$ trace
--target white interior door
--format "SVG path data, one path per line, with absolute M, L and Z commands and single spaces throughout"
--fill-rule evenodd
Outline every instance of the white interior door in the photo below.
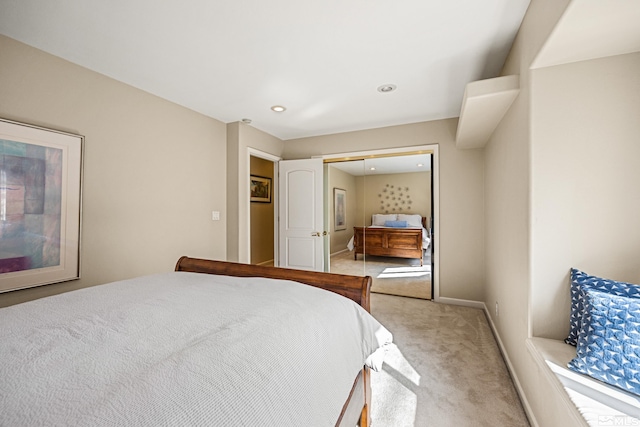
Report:
M 323 250 L 324 246 L 323 229 L 323 159 L 306 159 L 300 160 L 279 161 L 279 266 L 283 267 L 307 270 L 323 271 Z

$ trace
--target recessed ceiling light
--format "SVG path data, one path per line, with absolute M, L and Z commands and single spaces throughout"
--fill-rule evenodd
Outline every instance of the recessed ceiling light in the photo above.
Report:
M 382 93 L 386 93 L 395 91 L 397 87 L 393 84 L 386 84 L 378 87 L 377 90 Z
M 377 169 L 374 167 L 370 167 L 371 172 L 372 171 L 375 171 Z
M 421 163 L 418 163 L 417 166 L 418 167 L 422 167 L 425 166 Z
M 271 107 L 272 110 L 276 112 L 283 112 L 287 109 L 283 106 L 277 105 L 275 105 Z
M 242 121 L 242 122 L 246 124 L 251 124 L 252 120 L 248 118 L 244 118 L 240 120 Z

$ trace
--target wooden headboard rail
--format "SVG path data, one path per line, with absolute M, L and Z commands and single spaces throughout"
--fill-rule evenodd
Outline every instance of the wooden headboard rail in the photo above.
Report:
M 290 280 L 329 290 L 353 300 L 369 312 L 370 308 L 370 288 L 373 279 L 369 276 L 356 276 L 274 267 L 238 263 L 232 262 L 201 259 L 182 256 L 177 263 L 174 271 L 191 272 L 244 277 L 262 277 L 285 280 Z

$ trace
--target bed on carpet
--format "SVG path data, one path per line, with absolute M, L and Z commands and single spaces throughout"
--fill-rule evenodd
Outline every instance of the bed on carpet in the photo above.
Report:
M 181 257 L 173 272 L 141 277 L 78 290 L 0 309 L 0 425 L 116 425 L 139 426 L 175 425 L 238 426 L 368 426 L 371 395 L 369 369 L 380 370 L 386 345 L 391 342 L 391 334 L 368 313 L 371 278 L 304 271 Z
M 401 214 L 373 214 L 372 219 L 372 225 L 368 227 L 354 227 L 354 235 L 348 246 L 354 253 L 355 260 L 358 254 L 380 256 L 419 259 L 421 267 L 423 263 L 423 250 L 429 249 L 430 241 L 429 233 L 426 226 L 426 218 L 419 215 Z

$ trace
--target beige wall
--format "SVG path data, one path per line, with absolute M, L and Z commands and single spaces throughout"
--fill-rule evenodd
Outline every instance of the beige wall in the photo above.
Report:
M 350 152 L 438 144 L 440 163 L 433 168 L 440 167 L 440 212 L 434 212 L 440 219 L 440 296 L 444 297 L 479 301 L 484 299 L 484 250 L 483 211 L 484 177 L 483 154 L 482 150 L 457 150 L 454 141 L 457 123 L 457 118 L 397 126 L 285 141 L 284 158 L 291 159 L 307 158 L 316 155 L 345 153 Z
M 532 229 L 532 333 L 536 336 L 564 338 L 568 331 L 569 301 L 568 284 L 570 267 L 575 267 L 601 277 L 640 283 L 640 169 L 637 164 L 640 156 L 640 52 L 536 70 L 532 71 L 532 124 L 534 128 L 532 143 L 533 190 Z
M 227 210 L 227 231 L 226 248 L 227 260 L 232 261 L 238 261 L 239 257 L 240 243 L 239 239 L 240 227 L 240 213 L 242 201 L 239 180 L 240 182 L 240 153 L 245 151 L 240 149 L 240 127 L 242 124 L 238 122 L 234 122 L 226 125 L 226 140 L 227 144 L 226 157 L 226 184 L 227 192 L 226 196 Z M 247 228 L 249 226 L 248 211 L 246 215 Z M 248 188 L 249 182 L 247 177 L 247 198 L 249 197 Z M 246 167 L 246 174 L 249 175 L 249 164 Z M 249 242 L 246 247 L 249 249 Z
M 364 210 L 363 217 L 366 225 L 370 225 L 372 215 L 378 213 L 389 213 L 420 214 L 421 216 L 429 218 L 431 213 L 431 190 L 430 186 L 431 172 L 417 172 L 410 173 L 375 175 L 369 175 L 357 178 L 363 182 L 364 192 Z M 396 208 L 394 202 L 389 194 L 387 194 L 394 190 L 396 198 L 402 192 L 404 204 L 400 204 Z M 385 208 L 381 208 L 381 201 L 385 200 Z M 405 203 L 410 200 L 412 204 Z M 388 208 L 386 204 L 392 205 Z M 386 193 L 383 191 L 387 189 Z
M 0 306 L 70 290 L 150 273 L 172 270 L 179 256 L 184 255 L 222 259 L 226 258 L 226 185 L 226 157 L 225 125 L 217 121 L 4 37 L 0 35 L 0 114 L 3 118 L 85 135 L 81 256 L 81 280 L 0 294 Z M 222 211 L 221 221 L 211 221 L 212 210 Z
M 249 263 L 251 258 L 250 225 L 249 211 L 250 207 L 249 186 L 250 150 L 254 149 L 275 158 L 281 158 L 284 144 L 281 140 L 244 123 L 234 122 L 227 125 L 227 209 L 228 221 L 227 260 Z M 274 191 L 278 190 L 274 182 Z
M 485 224 L 486 288 L 484 301 L 505 351 L 516 382 L 525 390 L 525 404 L 538 408 L 542 405 L 535 401 L 538 390 L 543 390 L 543 377 L 526 349 L 525 342 L 529 335 L 529 188 L 530 184 L 529 127 L 528 117 L 529 113 L 528 67 L 537 49 L 531 46 L 543 42 L 536 31 L 541 27 L 546 27 L 544 19 L 550 15 L 534 9 L 540 3 L 532 3 L 528 11 L 503 70 L 504 74 L 520 75 L 520 92 L 494 133 L 484 150 L 485 178 Z M 557 416 L 547 401 L 551 418 Z M 499 316 L 495 311 L 496 302 L 499 306 Z M 555 426 L 552 422 L 539 426 Z M 563 420 L 561 413 L 558 421 Z
M 618 56 L 530 71 L 529 66 L 570 1 L 537 0 L 532 2 L 502 74 L 520 74 L 520 94 L 485 148 L 486 296 L 484 300 L 518 384 L 524 394 L 526 404 L 540 426 L 567 426 L 580 425 L 558 396 L 527 350 L 525 343 L 529 336 L 564 338 L 568 330 L 569 306 L 568 270 L 574 266 L 590 272 L 623 280 L 640 281 L 640 272 L 634 259 L 640 248 L 640 230 L 637 213 L 640 209 L 639 192 L 635 189 L 640 181 L 638 169 L 634 165 L 639 153 L 637 116 L 640 109 L 639 73 L 640 65 L 638 54 Z M 496 301 L 500 308 L 498 317 L 494 311 Z
M 530 136 L 533 132 L 530 121 L 530 107 L 531 99 L 529 66 L 557 22 L 569 1 L 535 0 L 531 3 L 503 70 L 504 75 L 520 75 L 520 93 L 492 136 L 484 151 L 485 172 L 486 294 L 484 301 L 506 355 L 516 384 L 523 395 L 526 408 L 539 426 L 573 426 L 575 422 L 554 393 L 526 347 L 526 340 L 530 335 L 530 294 L 531 270 L 530 261 L 531 175 Z M 499 305 L 499 316 L 495 312 L 496 301 Z
M 362 195 L 356 185 L 356 177 L 329 165 L 329 172 L 327 193 L 328 207 L 327 212 L 329 212 L 330 252 L 331 254 L 347 250 L 347 245 L 353 234 L 353 227 L 358 224 L 357 212 L 358 206 L 361 205 Z M 334 188 L 346 190 L 346 229 L 342 230 L 335 230 L 334 225 Z
M 250 218 L 251 264 L 258 264 L 274 260 L 274 201 L 272 192 L 271 202 L 267 203 L 259 202 L 250 202 Z M 274 167 L 274 163 L 268 160 L 252 156 L 250 157 L 250 174 L 265 177 L 271 178 L 273 185 Z

